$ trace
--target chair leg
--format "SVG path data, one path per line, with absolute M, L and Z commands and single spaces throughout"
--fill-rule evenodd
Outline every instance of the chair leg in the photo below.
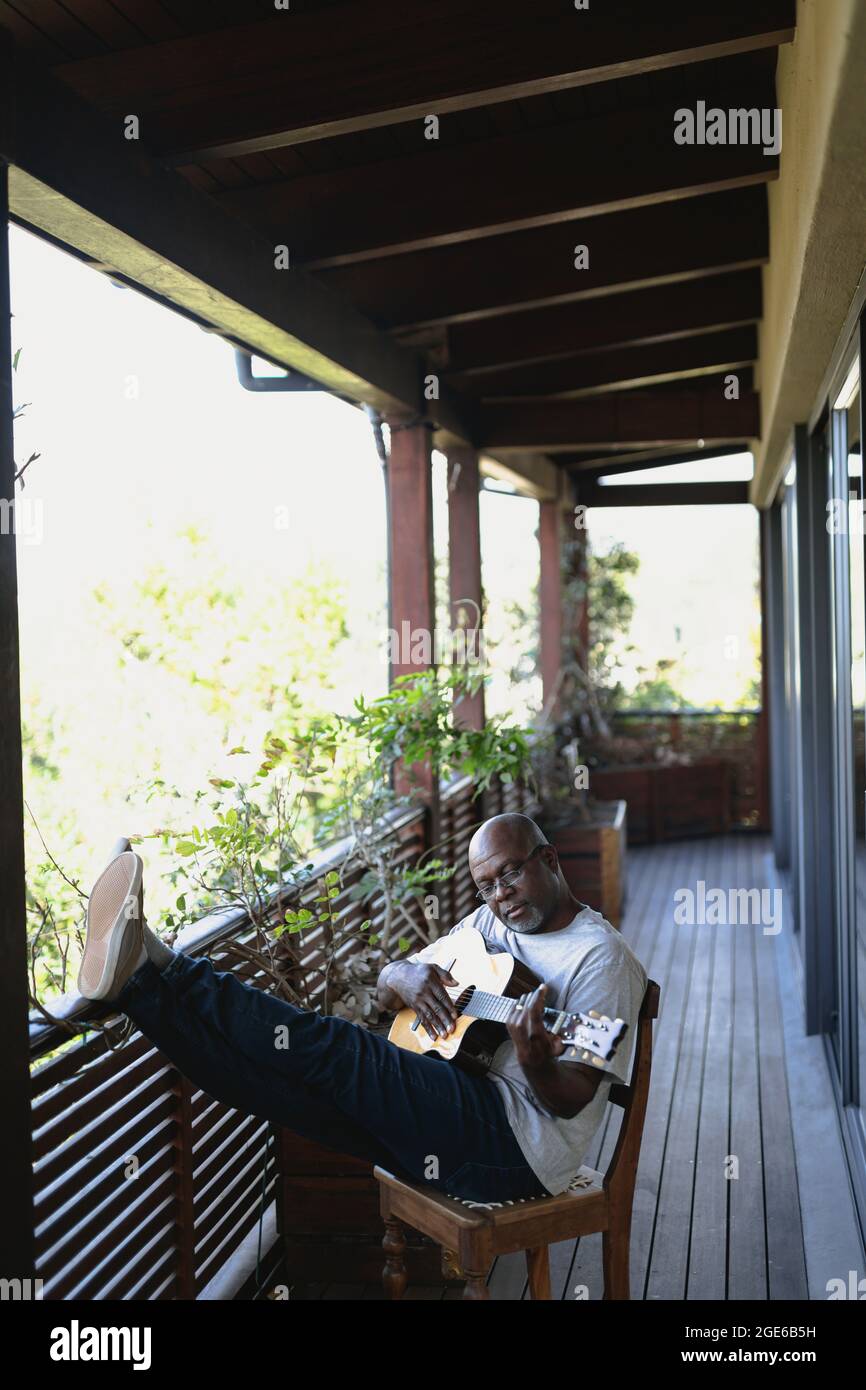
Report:
M 630 1216 L 613 1222 L 603 1234 L 603 1248 L 604 1300 L 630 1301 L 630 1224 Z
M 406 1244 L 403 1223 L 390 1215 L 385 1222 L 385 1233 L 382 1244 L 386 1259 L 382 1275 L 384 1291 L 390 1300 L 402 1299 L 408 1284 L 408 1274 L 405 1261 Z
M 548 1246 L 540 1246 L 525 1251 L 530 1293 L 532 1300 L 551 1300 L 551 1291 Z
M 490 1296 L 486 1281 L 486 1271 L 475 1271 L 465 1270 L 466 1282 L 463 1295 L 463 1300 L 489 1300 Z

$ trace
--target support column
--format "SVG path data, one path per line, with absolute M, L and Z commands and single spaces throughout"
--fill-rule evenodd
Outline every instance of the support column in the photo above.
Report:
M 8 165 L 0 158 L 0 886 L 0 1071 L 3 1098 L 2 1191 L 7 1195 L 3 1222 L 4 1278 L 32 1278 L 34 1261 L 27 967 L 24 859 L 21 716 L 19 666 L 13 427 L 12 366 L 8 242 Z M 0 86 L 7 54 L 0 47 Z
M 389 684 L 400 676 L 430 668 L 433 664 L 435 628 L 433 523 L 432 509 L 431 430 L 421 422 L 407 422 L 396 417 L 387 421 L 390 431 L 390 450 L 387 475 L 390 572 L 389 581 L 389 627 L 397 650 L 392 650 L 389 665 Z M 416 784 L 433 802 L 435 791 L 431 769 L 419 767 L 414 769 Z M 406 777 L 397 776 L 398 791 L 407 791 Z
M 585 670 L 588 657 L 589 633 L 586 511 L 576 510 L 571 488 L 565 486 L 559 499 L 541 502 L 539 531 L 540 553 L 540 659 L 545 713 L 553 720 L 565 711 L 573 684 L 566 667 L 577 663 Z
M 561 542 L 561 509 L 557 501 L 541 501 L 540 506 L 539 531 L 540 561 L 540 662 L 542 679 L 544 711 L 552 720 L 558 711 L 563 637 Z
M 483 602 L 479 508 L 480 477 L 477 453 L 472 449 L 455 447 L 448 454 L 450 620 L 455 639 L 460 639 L 455 660 L 464 659 L 467 665 L 476 670 L 483 655 Z M 454 707 L 456 721 L 466 728 L 481 730 L 484 726 L 484 695 L 482 686 L 477 693 L 457 700 Z

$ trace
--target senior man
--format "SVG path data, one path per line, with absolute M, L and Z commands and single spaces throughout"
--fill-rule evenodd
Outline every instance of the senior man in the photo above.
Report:
M 627 1062 L 646 983 L 645 971 L 618 932 L 569 892 L 554 849 L 531 818 L 504 814 L 482 824 L 469 845 L 469 867 L 481 898 L 479 908 L 452 928 L 452 934 L 473 925 L 497 951 L 504 948 L 545 981 L 517 1014 L 487 1076 L 474 1077 L 439 1058 L 411 1053 L 350 1022 L 305 1011 L 199 959 L 173 951 L 158 939 L 143 919 L 142 860 L 130 851 L 114 858 L 91 893 L 79 989 L 88 998 L 110 1000 L 196 1085 L 216 1100 L 284 1126 L 303 1136 L 457 1196 L 479 1201 L 500 1201 L 563 1192 L 578 1170 L 601 1119 L 612 1080 L 628 1080 Z M 446 988 L 458 983 L 428 959 L 430 947 L 384 967 L 378 981 L 379 1000 L 386 1010 L 412 1006 L 432 1034 L 449 1034 L 458 1015 Z M 564 1043 L 543 1026 L 542 1011 L 547 1006 L 619 1017 L 629 1024 L 628 1043 L 602 1067 L 557 1062 Z

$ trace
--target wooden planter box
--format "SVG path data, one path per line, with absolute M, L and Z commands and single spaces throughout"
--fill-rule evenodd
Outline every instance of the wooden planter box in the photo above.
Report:
M 545 833 L 558 852 L 563 873 L 572 892 L 583 902 L 598 911 L 615 927 L 620 927 L 625 897 L 626 804 L 623 800 L 598 803 L 594 809 L 600 816 L 597 824 L 574 823 L 565 827 L 546 829 Z
M 284 1251 L 287 1280 L 302 1283 L 375 1283 L 380 1281 L 385 1258 L 381 1247 L 385 1229 L 379 1211 L 379 1190 L 370 1164 L 339 1154 L 282 1128 L 278 1132 L 278 1164 L 277 1220 Z M 442 1286 L 456 1282 L 443 1273 L 440 1248 L 425 1237 L 407 1230 L 407 1265 L 412 1283 Z
M 653 843 L 696 835 L 725 833 L 730 827 L 732 812 L 732 765 L 725 759 L 707 759 L 691 765 L 665 766 L 650 764 L 591 770 L 590 779 L 593 792 L 607 798 L 624 798 L 628 806 L 628 839 L 631 844 Z

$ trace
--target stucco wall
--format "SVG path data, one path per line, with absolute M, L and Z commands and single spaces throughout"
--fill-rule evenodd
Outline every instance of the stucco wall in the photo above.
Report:
M 780 48 L 777 75 L 777 103 L 783 111 L 783 138 L 779 178 L 769 185 L 770 260 L 763 272 L 764 300 L 757 382 L 761 392 L 762 438 L 755 445 L 756 470 L 751 499 L 761 507 L 770 503 L 785 465 L 785 452 L 793 425 L 808 418 L 866 262 L 866 0 L 798 0 L 796 41 Z

